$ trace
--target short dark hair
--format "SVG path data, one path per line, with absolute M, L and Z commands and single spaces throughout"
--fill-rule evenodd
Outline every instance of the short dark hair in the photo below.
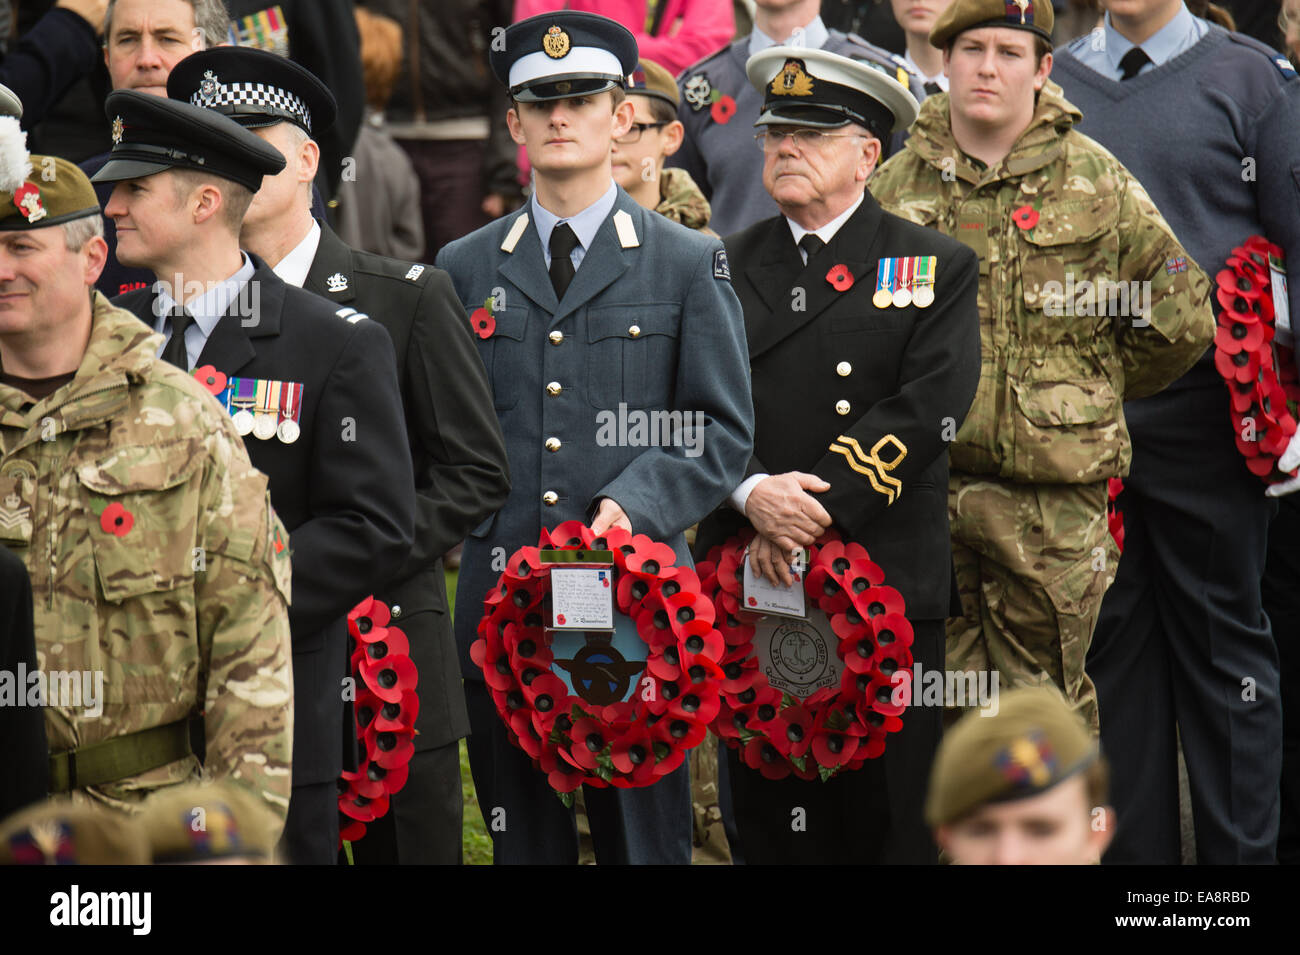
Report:
M 175 167 L 169 171 L 174 173 L 173 184 L 178 204 L 190 193 L 201 186 L 209 184 L 218 188 L 222 197 L 222 205 L 220 210 L 221 222 L 238 237 L 245 216 L 255 194 L 245 186 L 220 176 L 188 168 Z
M 642 95 L 646 102 L 652 118 L 654 122 L 667 124 L 677 119 L 677 113 L 672 104 L 660 97 L 641 94 L 636 95 Z

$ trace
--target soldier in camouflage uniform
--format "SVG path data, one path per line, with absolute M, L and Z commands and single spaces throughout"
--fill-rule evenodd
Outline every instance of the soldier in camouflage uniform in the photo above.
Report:
M 1121 402 L 1155 393 L 1186 372 L 1214 335 L 1206 277 L 1183 250 L 1139 183 L 1101 146 L 1070 128 L 1081 116 L 1050 81 L 1052 5 L 1038 3 L 1025 10 L 1000 0 L 957 0 L 936 23 L 930 39 L 944 54 L 952 91 L 926 99 L 903 152 L 882 166 L 870 190 L 888 210 L 962 240 L 979 254 L 982 370 L 977 396 L 950 452 L 949 510 L 962 615 L 948 621 L 948 669 L 1000 671 L 1002 687 L 1055 683 L 1096 731 L 1098 722 L 1095 692 L 1083 666 L 1103 594 L 1114 578 L 1117 553 L 1106 524 L 1107 478 L 1127 475 L 1131 453 Z M 1000 58 L 1006 45 L 1016 45 L 1020 59 Z
M 45 711 L 52 792 L 72 792 L 77 799 L 130 810 L 156 790 L 199 777 L 200 766 L 190 747 L 190 721 L 201 718 L 206 734 L 206 774 L 236 782 L 283 822 L 289 799 L 293 713 L 288 616 L 289 572 L 288 536 L 270 506 L 266 478 L 253 468 L 229 417 L 193 377 L 154 357 L 162 338 L 92 289 L 107 257 L 98 203 L 85 174 L 63 159 L 31 157 L 39 172 L 8 169 L 0 198 L 0 541 L 24 561 L 32 580 L 38 663 L 52 684 Z M 90 676 L 70 685 L 52 678 L 55 671 Z

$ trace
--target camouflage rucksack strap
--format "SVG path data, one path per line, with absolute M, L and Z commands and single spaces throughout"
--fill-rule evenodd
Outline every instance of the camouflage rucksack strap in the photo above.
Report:
M 55 794 L 113 782 L 131 777 L 192 755 L 189 720 L 181 720 L 173 723 L 106 740 L 76 749 L 51 754 L 49 761 L 50 793 Z

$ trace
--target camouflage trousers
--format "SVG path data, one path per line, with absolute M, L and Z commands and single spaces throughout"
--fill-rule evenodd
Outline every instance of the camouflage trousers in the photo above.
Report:
M 1055 684 L 1097 734 L 1099 728 L 1096 690 L 1083 668 L 1104 594 L 1114 579 L 1119 555 L 1106 521 L 1107 483 L 1022 485 L 989 476 L 953 472 L 949 484 L 949 512 L 955 569 L 963 616 L 948 619 L 946 667 L 950 670 L 998 671 L 999 689 Z

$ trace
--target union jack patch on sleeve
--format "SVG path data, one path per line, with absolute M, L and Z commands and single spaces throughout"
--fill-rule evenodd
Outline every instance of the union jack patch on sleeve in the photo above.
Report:
M 1188 262 L 1186 256 L 1178 256 L 1166 261 L 1166 273 L 1172 275 L 1187 271 L 1188 267 Z

